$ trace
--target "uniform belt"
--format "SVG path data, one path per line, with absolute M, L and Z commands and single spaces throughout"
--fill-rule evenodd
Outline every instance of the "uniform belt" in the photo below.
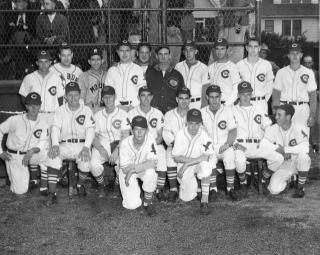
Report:
M 7 149 L 7 152 L 15 154 L 22 155 L 27 154 L 27 152 L 17 151 L 9 149 Z
M 39 113 L 55 113 L 52 111 L 46 111 L 40 110 Z
M 237 141 L 243 143 L 243 142 L 246 143 L 259 143 L 260 141 L 260 139 L 237 139 Z
M 193 102 L 191 103 L 196 102 L 197 102 L 201 100 L 201 98 L 199 97 L 197 98 L 191 98 L 190 102 Z
M 221 103 L 221 104 L 225 104 L 226 101 L 222 100 Z
M 68 139 L 66 140 L 62 140 L 61 143 L 66 143 L 64 142 L 71 143 L 84 143 L 85 141 L 85 139 Z
M 129 105 L 133 102 L 131 101 L 120 101 L 120 104 L 123 105 Z
M 251 100 L 254 101 L 265 100 L 265 96 L 261 97 L 252 97 Z
M 297 102 L 291 101 L 280 101 L 280 103 L 294 105 L 309 104 L 309 102 L 301 101 Z

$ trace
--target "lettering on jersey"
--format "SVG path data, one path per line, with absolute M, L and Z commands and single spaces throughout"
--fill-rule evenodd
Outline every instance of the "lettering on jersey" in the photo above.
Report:
M 67 79 L 71 81 L 77 82 L 78 80 L 78 78 L 73 74 L 67 73 Z
M 129 118 L 125 119 L 127 120 L 127 125 L 130 126 L 131 126 L 131 122 L 130 122 Z
M 227 121 L 223 120 L 218 123 L 218 127 L 223 130 L 226 129 L 227 125 L 226 126 L 226 122 Z
M 139 76 L 135 75 L 131 77 L 131 80 L 136 86 L 138 82 L 138 77 Z
M 118 120 L 113 121 L 112 126 L 116 129 L 120 129 L 121 125 L 121 120 L 117 119 Z
M 296 139 L 293 139 L 289 141 L 289 146 L 296 146 L 297 144 Z
M 176 89 L 176 88 L 178 85 L 178 80 L 174 77 L 169 77 L 167 82 L 169 86 Z
M 42 131 L 42 129 L 38 129 L 34 131 L 33 134 L 37 139 L 39 139 L 41 135 Z
M 83 125 L 85 121 L 85 115 L 80 115 L 76 118 L 76 122 L 80 125 Z
M 206 144 L 203 144 L 203 145 L 205 149 L 205 151 L 209 150 L 209 145 L 210 147 L 211 143 L 209 140 Z
M 302 129 L 301 132 L 303 136 L 303 138 L 309 137 L 308 136 Z
M 155 154 L 156 156 L 156 152 L 155 148 L 154 143 L 152 143 L 151 148 L 151 152 Z
M 48 90 L 51 95 L 54 96 L 56 95 L 56 88 L 57 87 L 53 86 L 48 89 Z
M 304 74 L 300 76 L 301 81 L 305 84 L 307 84 L 309 79 L 309 75 L 305 74 Z
M 261 82 L 265 81 L 265 74 L 262 73 L 257 75 L 257 79 Z
M 258 114 L 254 117 L 254 119 L 257 124 L 261 124 L 261 116 L 262 115 Z
M 221 72 L 221 76 L 224 78 L 228 78 L 229 76 L 229 70 L 224 70 Z
M 156 128 L 157 124 L 157 119 L 156 118 L 152 118 L 149 123 L 152 128 Z
M 93 93 L 97 91 L 98 91 L 98 90 L 103 88 L 103 83 L 98 83 L 100 84 L 95 84 L 92 86 L 90 88 L 91 93 Z

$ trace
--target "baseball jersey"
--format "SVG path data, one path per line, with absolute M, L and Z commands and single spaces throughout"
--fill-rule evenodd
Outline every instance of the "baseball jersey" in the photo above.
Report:
M 149 160 L 157 160 L 157 149 L 156 142 L 154 136 L 150 135 L 151 134 L 146 134 L 144 142 L 138 151 L 134 146 L 133 141 L 133 137 L 132 135 L 126 138 L 121 142 L 120 147 L 120 168 L 124 168 L 131 164 L 139 164 Z
M 26 97 L 29 93 L 34 92 L 38 93 L 41 97 L 42 104 L 40 110 L 46 112 L 54 112 L 59 106 L 58 98 L 63 97 L 64 95 L 64 90 L 61 79 L 59 77 L 56 73 L 51 71 L 44 77 L 40 75 L 38 71 L 34 71 L 26 76 L 23 80 L 18 93 L 24 97 Z
M 176 134 L 177 134 L 179 130 L 184 128 L 186 125 L 186 115 L 182 117 L 178 112 L 176 107 L 175 109 L 169 111 L 165 114 L 164 118 L 163 137 L 163 138 L 165 142 L 168 146 L 172 144 L 174 142 Z
M 237 125 L 237 139 L 260 139 L 263 137 L 265 129 L 270 126 L 272 122 L 267 116 L 260 108 L 253 105 L 246 107 L 241 106 L 237 105 L 232 108 L 234 117 Z
M 68 104 L 63 105 L 58 108 L 55 113 L 53 118 L 51 140 L 52 138 L 52 145 L 58 145 L 60 141 L 70 139 L 86 139 L 85 145 L 90 148 L 92 141 L 86 140 L 88 132 L 93 132 L 92 140 L 94 136 L 95 123 L 92 112 L 90 108 L 86 106 L 81 102 L 79 109 L 75 111 L 71 111 L 68 106 Z
M 114 87 L 116 94 L 116 106 L 122 101 L 131 101 L 131 104 L 135 106 L 139 104 L 138 97 L 138 91 L 140 87 L 146 85 L 146 81 L 145 81 L 142 68 L 136 64 L 131 62 L 127 64 L 122 64 L 120 63 L 115 66 L 110 67 L 106 75 L 105 84 Z
M 185 86 L 190 89 L 190 90 L 192 97 L 196 98 L 197 97 L 201 97 L 202 90 L 202 86 L 205 84 L 209 83 L 208 76 L 208 69 L 206 65 L 199 61 L 195 64 L 190 67 L 190 69 L 185 60 L 176 64 L 175 69 L 181 73 L 183 77 Z
M 220 144 L 218 145 L 224 144 L 227 140 L 229 131 L 237 127 L 235 121 L 231 108 L 223 105 L 221 105 L 219 110 L 214 114 L 213 113 L 210 109 L 209 106 L 207 106 L 201 109 L 202 117 L 203 121 L 203 125 L 205 129 L 209 135 L 213 140 L 214 145 L 215 144 Z
M 290 66 L 287 66 L 279 70 L 276 76 L 274 85 L 274 89 L 281 91 L 281 95 L 280 100 L 283 101 L 291 101 L 298 102 L 300 101 L 309 102 L 309 97 L 308 93 L 316 90 L 317 87 L 314 74 L 312 70 L 305 67 L 301 65 L 299 69 L 295 71 L 290 68 Z
M 4 134 L 8 134 L 6 145 L 8 149 L 25 152 L 30 149 L 36 147 L 43 149 L 47 148 L 48 142 L 48 125 L 45 118 L 43 118 L 39 115 L 36 121 L 29 120 L 25 114 L 10 116 L 6 121 L 0 124 L 0 141 L 2 141 Z M 1 145 L 0 147 L 0 155 L 3 151 Z
M 78 82 L 78 77 L 82 74 L 82 70 L 78 67 L 72 64 L 71 65 L 69 68 L 61 67 L 63 66 L 59 63 L 56 63 L 50 67 L 50 71 L 52 71 L 56 73 L 60 78 L 62 82 L 63 87 L 64 87 L 70 82 Z
M 143 112 L 141 109 L 140 104 L 133 109 L 128 112 L 128 116 L 130 121 L 131 122 L 134 117 L 139 115 L 145 117 L 148 123 L 149 133 L 151 133 L 156 139 L 158 135 L 158 133 L 163 127 L 164 120 L 163 115 L 161 111 L 153 107 L 151 107 L 150 111 L 147 113 Z
M 238 71 L 237 67 L 233 62 L 229 61 L 228 61 L 224 63 L 213 62 L 208 68 L 210 83 L 219 86 L 221 89 L 221 101 L 224 101 L 226 105 L 233 105 L 234 101 L 237 99 L 237 87 L 240 81 L 239 71 Z
M 253 89 L 253 97 L 261 97 L 265 96 L 267 101 L 269 99 L 272 93 L 274 76 L 273 74 L 272 67 L 269 61 L 259 58 L 259 60 L 253 65 L 248 62 L 247 58 L 246 58 L 239 61 L 236 65 L 239 71 L 240 77 L 242 81 L 246 81 L 250 83 Z
M 81 91 L 81 97 L 83 100 L 85 105 L 89 104 L 93 106 L 99 105 L 99 103 L 101 99 L 101 91 L 104 86 L 105 76 L 106 78 L 106 72 L 102 71 L 98 74 L 91 70 L 89 70 L 79 75 L 78 81 Z
M 117 107 L 116 107 L 112 113 L 107 113 L 105 109 L 103 109 L 99 111 L 94 115 L 94 119 L 96 123 L 96 127 L 95 132 L 99 135 L 99 139 L 101 143 L 103 145 L 111 143 L 115 141 L 120 140 L 121 136 L 121 131 L 128 130 L 131 128 L 127 112 Z

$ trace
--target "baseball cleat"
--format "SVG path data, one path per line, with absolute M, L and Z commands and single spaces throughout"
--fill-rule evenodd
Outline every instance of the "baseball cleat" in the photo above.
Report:
M 39 191 L 40 193 L 40 195 L 44 196 L 48 196 L 49 194 L 49 193 L 48 189 L 44 189 Z
M 268 188 L 268 184 L 265 182 L 263 182 L 262 185 L 262 189 L 263 195 L 268 196 L 270 195 L 270 192 Z
M 248 196 L 248 189 L 247 184 L 241 184 L 240 187 L 240 191 L 243 198 L 247 198 Z
M 209 212 L 209 207 L 208 203 L 201 203 L 200 206 L 200 214 L 203 215 L 209 215 L 210 211 Z
M 84 186 L 85 185 L 83 185 L 78 186 L 77 184 L 77 192 L 79 196 L 86 196 L 87 194 L 86 190 Z
M 302 188 L 296 188 L 295 192 L 292 197 L 295 198 L 303 198 L 305 194 L 304 189 Z
M 52 205 L 57 203 L 57 197 L 56 193 L 49 193 L 49 194 L 46 201 L 44 201 L 44 205 L 48 207 Z
M 156 215 L 157 214 L 155 209 L 152 203 L 146 206 L 143 206 L 144 211 L 147 216 L 151 217 Z
M 165 196 L 163 190 L 158 190 L 158 193 L 157 191 L 156 196 L 159 202 L 164 201 L 165 201 Z
M 178 195 L 177 191 L 170 191 L 168 197 L 168 202 L 175 203 L 178 197 Z
M 106 196 L 106 189 L 104 185 L 99 185 L 98 187 L 97 194 L 98 192 L 98 197 L 101 198 L 105 198 Z
M 209 201 L 212 202 L 217 200 L 218 199 L 218 195 L 216 189 L 215 191 L 214 189 L 210 191 L 209 194 Z
M 238 201 L 239 199 L 234 189 L 230 189 L 227 193 L 228 193 L 228 195 L 232 201 Z

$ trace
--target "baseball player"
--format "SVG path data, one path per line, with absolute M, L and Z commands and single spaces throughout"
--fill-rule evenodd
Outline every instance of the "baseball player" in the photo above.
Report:
M 87 195 L 83 185 L 88 173 L 90 170 L 90 148 L 95 135 L 95 123 L 91 109 L 83 104 L 80 100 L 80 89 L 78 84 L 74 82 L 69 82 L 65 88 L 65 95 L 67 103 L 59 107 L 55 112 L 51 129 L 51 147 L 48 154 L 49 157 L 47 163 L 48 168 L 49 190 L 49 195 L 45 205 L 49 206 L 57 202 L 56 188 L 58 172 L 62 165 L 62 161 L 65 159 L 73 159 L 76 161 L 79 171 L 77 188 L 79 195 Z M 102 186 L 101 180 L 104 180 L 99 176 L 95 176 L 98 183 Z M 73 194 L 72 193 L 69 189 L 69 194 Z
M 209 214 L 208 202 L 210 179 L 212 169 L 216 168 L 216 159 L 213 147 L 213 142 L 205 130 L 201 127 L 202 119 L 201 112 L 197 109 L 190 109 L 187 114 L 187 125 L 184 129 L 179 130 L 175 138 L 175 143 L 172 152 L 173 159 L 178 163 L 178 180 L 180 184 L 179 197 L 184 201 L 192 201 L 197 195 L 198 184 L 196 178 L 200 179 L 202 192 L 200 210 L 201 214 Z
M 106 182 L 106 188 L 110 191 L 114 190 L 114 169 L 118 174 L 119 166 L 119 145 L 122 140 L 129 136 L 131 127 L 128 118 L 127 112 L 115 106 L 116 97 L 114 88 L 110 86 L 105 86 L 101 92 L 101 99 L 104 104 L 105 108 L 97 112 L 94 117 L 96 123 L 95 136 L 93 143 L 91 162 L 91 170 L 94 176 L 100 176 L 102 179 L 104 170 L 103 163 L 108 162 L 105 175 L 108 179 Z M 100 183 L 104 183 L 103 179 Z M 100 195 L 104 196 L 104 192 Z
M 152 216 L 155 214 L 155 210 L 152 204 L 152 200 L 153 194 L 156 189 L 157 181 L 156 167 L 158 158 L 157 157 L 157 148 L 155 138 L 148 133 L 148 127 L 147 120 L 141 116 L 135 116 L 132 121 L 132 135 L 123 140 L 120 146 L 120 164 L 119 179 L 121 191 L 123 199 L 122 206 L 128 209 L 137 209 L 142 203 L 140 196 L 140 188 L 137 179 L 139 179 L 143 182 L 142 187 L 144 195 L 143 207 L 148 216 Z
M 80 75 L 78 81 L 81 91 L 81 99 L 83 100 L 85 105 L 89 106 L 93 112 L 97 112 L 100 109 L 101 91 L 104 86 L 105 76 L 106 78 L 106 72 L 102 69 L 103 59 L 102 50 L 95 48 L 90 51 L 88 62 L 91 68 L 87 71 L 81 74 Z
M 241 60 L 236 64 L 239 71 L 240 77 L 242 81 L 249 82 L 253 88 L 252 98 L 251 99 L 253 104 L 259 106 L 267 115 L 268 111 L 268 107 L 267 103 L 272 93 L 274 76 L 270 62 L 259 57 L 260 45 L 258 38 L 249 38 L 246 47 L 248 53 L 248 57 Z
M 208 66 L 208 70 L 209 74 L 210 82 L 211 85 L 216 85 L 220 86 L 222 92 L 221 97 L 221 103 L 228 106 L 232 106 L 235 101 L 236 101 L 237 97 L 237 86 L 240 81 L 239 73 L 237 67 L 233 62 L 228 59 L 227 51 L 229 46 L 227 40 L 223 38 L 218 38 L 214 44 L 215 53 L 217 60 Z M 206 98 L 203 98 L 203 105 L 208 104 Z
M 116 92 L 117 97 L 116 101 L 116 105 L 127 111 L 131 110 L 139 103 L 137 99 L 138 89 L 146 84 L 144 77 L 142 68 L 136 64 L 131 61 L 130 55 L 130 51 L 132 47 L 128 41 L 123 41 L 118 44 L 117 48 L 117 52 L 121 61 L 117 65 L 110 67 L 106 75 L 105 84 L 114 87 Z
M 183 61 L 176 64 L 175 69 L 181 73 L 183 77 L 185 86 L 190 90 L 192 96 L 190 106 L 190 108 L 195 108 L 200 109 L 201 105 L 201 100 L 202 86 L 209 83 L 208 76 L 208 69 L 206 65 L 196 59 L 196 56 L 198 52 L 195 42 L 188 40 L 184 45 L 183 52 L 185 56 L 186 60 Z
M 60 78 L 62 82 L 63 87 L 65 87 L 67 83 L 74 82 L 78 82 L 78 77 L 79 79 L 80 74 L 82 74 L 82 70 L 78 67 L 72 64 L 73 55 L 73 51 L 71 47 L 68 44 L 64 43 L 60 46 L 59 52 L 59 56 L 60 62 L 57 63 L 52 66 L 51 65 L 50 71 L 52 71 L 56 73 Z
M 241 81 L 238 86 L 239 104 L 233 107 L 233 112 L 237 127 L 237 138 L 234 145 L 235 153 L 236 170 L 239 176 L 240 184 L 245 185 L 246 181 L 245 170 L 246 172 L 246 162 L 247 158 L 263 158 L 267 160 L 268 168 L 272 171 L 277 170 L 283 161 L 283 156 L 274 150 L 265 146 L 263 149 L 260 143 L 266 129 L 271 126 L 271 121 L 267 116 L 262 108 L 256 105 L 251 104 L 251 99 L 253 90 L 250 83 L 245 81 Z
M 279 70 L 276 76 L 273 93 L 273 105 L 277 106 L 280 104 L 289 104 L 293 105 L 295 109 L 295 113 L 292 120 L 297 123 L 309 127 L 313 126 L 315 121 L 316 107 L 317 102 L 316 95 L 317 86 L 315 81 L 315 77 L 313 71 L 301 65 L 300 61 L 302 57 L 301 45 L 294 43 L 289 46 L 289 52 L 288 57 L 290 61 L 290 65 Z M 308 135 L 310 131 L 308 127 L 306 130 Z
M 142 68 L 144 76 L 145 78 L 145 74 L 148 68 L 148 67 L 152 65 L 151 60 L 151 47 L 149 43 L 140 43 L 137 48 L 138 52 L 138 60 L 135 62 Z
M 162 143 L 163 143 L 162 133 L 163 129 L 163 121 L 164 123 L 163 114 L 159 110 L 151 106 L 151 102 L 153 98 L 153 95 L 151 91 L 147 86 L 144 86 L 139 89 L 139 98 L 140 104 L 128 113 L 130 123 L 134 117 L 139 115 L 147 119 L 149 134 L 154 136 L 156 140 L 158 157 L 157 170 L 158 177 L 157 182 L 157 186 L 156 195 L 160 201 L 164 199 L 163 190 L 166 178 L 166 154 L 165 149 Z
M 7 172 L 11 183 L 10 190 L 16 194 L 23 194 L 28 191 L 29 183 L 29 179 L 34 179 L 32 170 L 29 175 L 28 165 L 40 165 L 41 170 L 45 169 L 46 155 L 48 147 L 48 125 L 45 118 L 43 118 L 38 114 L 42 104 L 41 99 L 39 94 L 35 92 L 31 92 L 26 96 L 25 101 L 27 112 L 26 114 L 17 115 L 9 117 L 6 121 L 0 124 L 0 140 L 1 144 L 4 134 L 8 134 L 7 143 L 6 141 L 7 150 L 3 151 L 0 145 L 0 158 L 5 161 Z
M 184 87 L 178 91 L 176 96 L 176 100 L 178 105 L 177 107 L 167 112 L 164 117 L 163 138 L 167 146 L 166 155 L 167 172 L 170 190 L 168 198 L 168 201 L 175 202 L 178 196 L 177 181 L 177 163 L 173 160 L 172 155 L 172 151 L 174 143 L 175 137 L 179 130 L 183 129 L 186 125 L 186 116 L 189 109 L 190 100 L 191 94 L 189 88 Z
M 282 165 L 274 173 L 269 170 L 265 170 L 263 173 L 263 182 L 265 187 L 268 179 L 271 176 L 270 182 L 268 188 L 271 194 L 278 194 L 286 188 L 287 181 L 290 180 L 292 175 L 298 174 L 298 186 L 293 195 L 294 198 L 301 198 L 305 195 L 304 188 L 311 162 L 309 155 L 309 144 L 305 126 L 293 122 L 292 120 L 295 110 L 293 106 L 288 104 L 283 104 L 276 108 L 276 117 L 277 123 L 270 127 L 265 133 L 264 138 L 267 142 L 266 144 L 269 149 L 273 149 L 285 159 Z
M 210 85 L 206 91 L 206 95 L 209 105 L 201 109 L 203 121 L 203 125 L 213 142 L 215 154 L 218 159 L 222 159 L 224 164 L 227 184 L 227 190 L 228 194 L 233 201 L 238 200 L 238 197 L 234 190 L 235 161 L 235 153 L 233 147 L 234 142 L 237 136 L 237 128 L 231 108 L 221 104 L 221 100 L 222 92 L 220 87 L 216 85 Z M 210 200 L 215 200 L 217 197 L 217 190 L 216 179 L 217 173 L 216 169 L 213 169 L 210 181 Z

